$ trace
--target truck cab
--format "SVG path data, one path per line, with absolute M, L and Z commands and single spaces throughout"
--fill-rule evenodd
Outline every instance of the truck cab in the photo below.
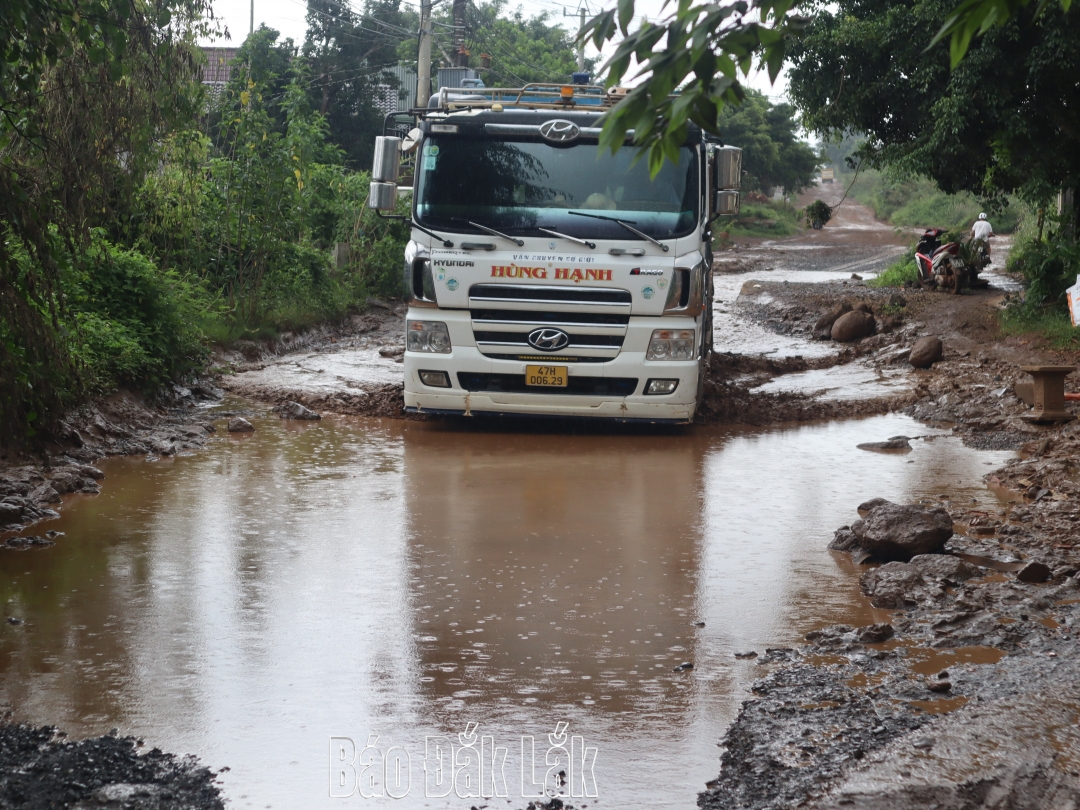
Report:
M 621 421 L 692 422 L 712 344 L 712 260 L 710 222 L 716 215 L 737 212 L 741 151 L 709 140 L 701 130 L 690 125 L 676 161 L 667 161 L 654 179 L 630 145 L 613 155 L 598 148 L 602 114 L 621 101 L 621 94 L 590 85 L 532 85 L 523 89 L 453 88 L 434 96 L 431 107 L 415 112 L 415 126 L 405 138 L 379 137 L 369 206 L 383 212 L 396 207 L 398 165 L 403 149 L 414 161 L 410 219 L 412 233 L 404 255 L 404 291 L 406 302 L 405 404 L 408 411 L 468 415 L 488 413 L 610 418 Z

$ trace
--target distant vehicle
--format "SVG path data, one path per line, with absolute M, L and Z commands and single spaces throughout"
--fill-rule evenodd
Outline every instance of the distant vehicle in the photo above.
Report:
M 835 174 L 834 169 L 830 168 L 821 170 L 821 183 L 833 183 L 835 179 Z

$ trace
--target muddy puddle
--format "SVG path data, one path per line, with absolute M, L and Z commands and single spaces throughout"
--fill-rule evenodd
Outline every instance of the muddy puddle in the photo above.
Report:
M 68 498 L 60 518 L 34 528 L 65 531 L 52 549 L 2 553 L 3 614 L 24 624 L 0 623 L 0 696 L 21 720 L 55 723 L 77 737 L 118 730 L 219 768 L 232 807 L 247 808 L 520 806 L 568 769 L 566 793 L 599 793 L 574 805 L 690 808 L 719 765 L 716 743 L 764 667 L 736 654 L 796 643 L 809 629 L 840 623 L 863 625 L 888 618 L 858 593 L 858 568 L 825 550 L 835 528 L 853 519 L 853 505 L 877 495 L 901 502 L 948 495 L 994 508 L 998 501 L 978 480 L 1008 454 L 975 451 L 948 437 L 917 441 L 904 456 L 859 451 L 855 444 L 928 431 L 904 416 L 891 416 L 760 430 L 580 431 L 573 425 L 384 422 L 333 418 L 305 424 L 256 417 L 254 435 L 219 435 L 199 454 L 151 462 L 137 457 L 107 461 L 103 494 Z M 330 799 L 337 754 L 343 754 L 367 791 L 404 797 Z M 484 802 L 469 795 L 481 785 L 508 797 Z M 458 777 L 445 798 L 452 752 Z
M 714 350 L 719 353 L 729 352 L 740 354 L 762 355 L 775 358 L 799 356 L 810 358 L 825 357 L 837 354 L 840 350 L 836 344 L 829 341 L 808 342 L 804 336 L 778 334 L 755 320 L 740 316 L 738 299 L 745 289 L 752 293 L 757 283 L 764 289 L 764 283 L 817 283 L 848 279 L 851 271 L 813 270 L 781 266 L 767 269 L 757 268 L 751 271 L 719 273 L 714 274 Z M 765 293 L 754 294 L 754 303 L 761 305 L 769 303 L 772 299 Z

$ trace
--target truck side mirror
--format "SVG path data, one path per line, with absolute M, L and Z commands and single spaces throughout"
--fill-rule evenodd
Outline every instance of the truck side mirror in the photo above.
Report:
M 369 208 L 378 211 L 392 211 L 396 208 L 397 202 L 397 187 L 396 183 L 392 183 L 372 181 L 370 184 L 368 201 L 367 204 Z
M 372 176 L 369 192 L 368 207 L 380 211 L 390 211 L 396 209 L 397 199 L 397 182 L 400 164 L 401 139 L 393 136 L 378 136 L 376 140 Z
M 731 190 L 740 188 L 741 182 L 741 171 L 742 149 L 735 147 L 725 146 L 717 148 L 715 153 L 716 179 L 715 187 L 719 190 Z
M 716 192 L 716 197 L 714 209 L 714 214 L 725 216 L 734 215 L 739 212 L 740 202 L 740 195 L 738 191 L 728 190 L 721 190 Z

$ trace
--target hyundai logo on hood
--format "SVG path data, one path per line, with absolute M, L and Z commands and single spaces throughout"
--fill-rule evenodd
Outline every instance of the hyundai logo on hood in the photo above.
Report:
M 570 339 L 568 334 L 559 329 L 553 328 L 538 328 L 530 333 L 527 338 L 529 344 L 533 347 L 541 351 L 558 351 L 568 346 Z

